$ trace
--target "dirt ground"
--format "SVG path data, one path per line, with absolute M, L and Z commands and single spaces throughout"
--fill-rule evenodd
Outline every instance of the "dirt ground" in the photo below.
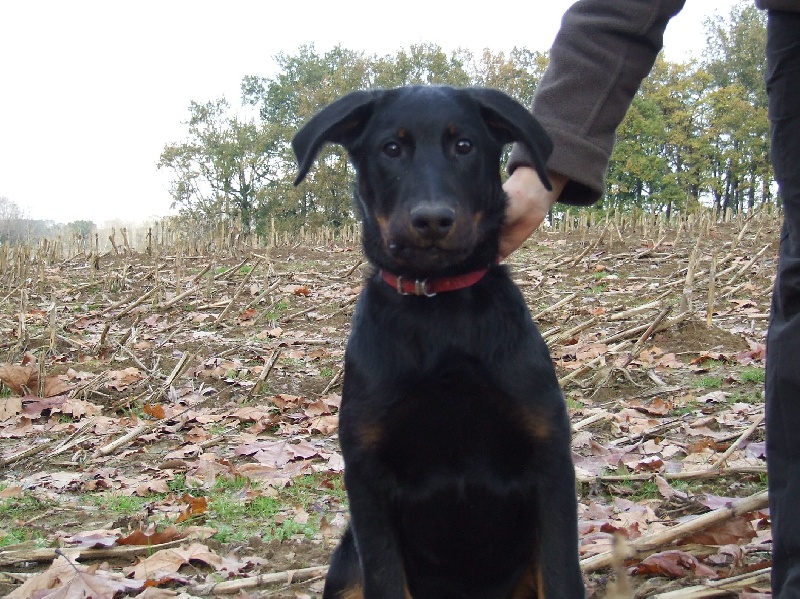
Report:
M 343 352 L 354 304 L 367 268 L 356 245 L 336 241 L 216 254 L 104 255 L 95 269 L 89 256 L 54 257 L 41 249 L 9 254 L 0 301 L 0 380 L 0 593 L 23 597 L 86 582 L 67 561 L 110 585 L 96 596 L 188 597 L 230 592 L 249 597 L 319 597 L 327 558 L 348 517 L 336 435 Z M 511 258 L 509 265 L 551 350 L 574 426 L 573 444 L 580 502 L 581 553 L 590 597 L 603 597 L 613 572 L 603 560 L 617 535 L 628 543 L 630 555 L 623 568 L 637 597 L 729 580 L 731 596 L 756 597 L 768 593 L 769 515 L 761 495 L 766 487 L 763 422 L 764 339 L 777 252 L 778 218 L 764 213 L 750 219 L 719 224 L 695 217 L 674 228 L 617 219 L 586 229 L 541 231 Z M 712 526 L 668 538 L 688 518 L 749 499 L 751 509 L 733 514 Z M 258 576 L 300 570 L 274 583 Z

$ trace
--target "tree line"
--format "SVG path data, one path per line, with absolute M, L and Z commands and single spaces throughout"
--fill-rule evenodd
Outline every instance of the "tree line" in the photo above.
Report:
M 28 217 L 22 208 L 8 197 L 0 196 L 0 245 L 5 244 L 16 245 L 25 243 L 35 239 L 56 237 L 60 235 L 73 236 L 79 236 L 83 239 L 89 240 L 90 236 L 97 228 L 93 222 L 82 220 L 73 221 L 67 224 L 57 223 L 51 220 L 32 219 Z
M 352 222 L 351 194 L 353 173 L 341 148 L 327 147 L 304 184 L 294 188 L 295 164 L 289 143 L 294 133 L 322 106 L 351 90 L 417 84 L 445 84 L 457 86 L 485 86 L 501 89 L 528 106 L 549 60 L 547 54 L 516 47 L 510 54 L 485 50 L 479 55 L 463 49 L 448 53 L 436 44 L 418 44 L 385 56 L 369 55 L 339 46 L 321 54 L 312 46 L 302 46 L 294 53 L 275 56 L 278 72 L 273 77 L 246 76 L 241 83 L 241 105 L 233 106 L 224 98 L 189 105 L 187 138 L 164 147 L 157 168 L 170 170 L 173 207 L 202 227 L 233 223 L 242 233 L 264 235 L 273 227 L 288 230 L 324 225 L 336 227 Z M 702 59 L 677 64 L 659 57 L 651 73 L 638 92 L 618 134 L 607 177 L 607 191 L 597 208 L 627 210 L 635 208 L 667 215 L 709 204 L 721 213 L 747 211 L 762 203 L 775 202 L 768 152 L 768 125 L 764 76 L 765 16 L 744 0 L 726 16 L 717 15 L 705 23 L 707 45 Z

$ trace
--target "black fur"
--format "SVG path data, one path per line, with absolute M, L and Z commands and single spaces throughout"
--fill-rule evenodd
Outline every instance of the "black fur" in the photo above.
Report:
M 417 86 L 388 90 L 353 92 L 321 110 L 292 139 L 299 166 L 298 183 L 305 177 L 324 142 L 344 145 L 357 172 L 355 199 L 363 225 L 364 252 L 374 266 L 411 279 L 448 277 L 490 267 L 485 277 L 468 288 L 427 297 L 401 295 L 376 275 L 368 280 L 357 307 L 346 353 L 340 437 L 352 521 L 333 557 L 324 592 L 325 599 L 364 597 L 368 599 L 547 599 L 584 597 L 577 547 L 577 505 L 566 408 L 547 349 L 505 267 L 495 264 L 506 199 L 501 184 L 499 164 L 503 145 L 515 141 L 526 144 L 536 158 L 539 175 L 547 185 L 545 166 L 552 142 L 525 107 L 496 90 Z

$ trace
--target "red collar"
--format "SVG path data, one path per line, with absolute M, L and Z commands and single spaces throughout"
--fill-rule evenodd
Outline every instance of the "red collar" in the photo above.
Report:
M 433 296 L 439 293 L 462 289 L 471 286 L 482 279 L 489 269 L 487 268 L 456 276 L 433 279 L 406 279 L 383 270 L 379 272 L 384 281 L 402 295 Z

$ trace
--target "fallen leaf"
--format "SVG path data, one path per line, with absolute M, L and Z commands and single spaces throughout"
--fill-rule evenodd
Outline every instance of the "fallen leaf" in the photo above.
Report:
M 286 441 L 275 441 L 241 446 L 235 450 L 238 455 L 251 455 L 260 463 L 275 468 L 280 468 L 285 466 L 295 460 L 303 461 L 315 457 L 329 457 L 320 455 L 320 452 L 314 446 L 307 442 L 303 441 L 297 444 L 293 444 Z
M 10 486 L 0 491 L 0 498 L 18 498 L 22 496 L 22 488 L 19 486 Z
M 254 319 L 258 315 L 258 311 L 253 308 L 247 308 L 238 315 L 238 319 L 241 321 L 245 321 Z
M 23 398 L 24 403 L 23 412 L 29 418 L 34 419 L 39 418 L 44 411 L 48 410 L 52 412 L 58 412 L 63 404 L 67 401 L 68 395 L 62 395 L 53 397 L 41 398 L 33 396 L 27 396 Z
M 659 492 L 663 497 L 668 499 L 672 497 L 686 498 L 688 496 L 687 493 L 673 489 L 670 485 L 668 481 L 661 476 L 655 475 L 655 481 Z
M 38 368 L 35 364 L 25 365 L 15 365 L 7 364 L 0 364 L 0 379 L 14 394 L 19 395 L 36 392 L 38 384 Z
M 145 532 L 147 531 L 137 530 L 125 537 L 122 537 L 117 540 L 117 545 L 142 545 L 146 546 L 157 545 L 184 538 L 184 535 L 174 526 L 170 526 L 162 531 Z
M 176 523 L 180 523 L 193 517 L 205 513 L 208 507 L 208 503 L 206 497 L 194 497 L 186 493 L 184 496 L 180 498 L 180 503 L 187 503 L 187 508 L 181 512 L 176 521 Z
M 165 418 L 165 413 L 163 405 L 159 404 L 145 404 L 143 409 L 144 413 L 149 415 L 159 420 Z
M 330 414 L 330 410 L 324 402 L 320 400 L 316 400 L 305 407 L 304 412 L 309 418 L 313 418 L 321 415 Z
M 8 397 L 10 398 L 0 399 L 0 422 L 6 421 L 10 418 L 17 416 L 22 410 L 22 398 L 18 397 Z
M 694 543 L 704 545 L 714 545 L 745 544 L 755 537 L 757 533 L 754 529 L 749 519 L 745 516 L 734 518 L 710 528 L 691 535 L 683 539 L 681 543 Z
M 181 567 L 193 561 L 200 561 L 212 567 L 219 572 L 223 570 L 233 573 L 238 572 L 245 564 L 229 558 L 223 558 L 206 546 L 200 543 L 193 543 L 187 547 L 171 548 L 160 550 L 131 568 L 135 579 L 159 579 L 166 578 L 178 572 Z
M 73 398 L 69 398 L 56 410 L 54 410 L 64 414 L 71 415 L 78 420 L 84 416 L 92 417 L 102 413 L 102 407 L 96 404 L 86 401 Z
M 699 562 L 697 558 L 685 552 L 676 550 L 669 550 L 650 555 L 632 568 L 632 573 L 636 575 L 659 576 L 665 576 L 673 578 L 681 578 L 688 575 L 705 578 L 718 578 L 717 572 Z
M 129 367 L 121 370 L 111 371 L 107 372 L 107 380 L 104 386 L 120 391 L 124 390 L 131 385 L 137 383 L 145 378 L 143 374 L 136 367 Z
M 10 599 L 78 599 L 82 598 L 99 599 L 113 599 L 117 594 L 140 590 L 144 585 L 144 580 L 126 578 L 122 574 L 99 569 L 97 565 L 89 567 L 69 561 L 63 556 L 58 556 L 46 571 L 31 578 L 6 596 Z
M 169 493 L 169 489 L 166 480 L 160 479 L 148 480 L 138 485 L 134 492 L 135 495 L 142 497 L 146 497 L 154 493 Z
M 69 536 L 64 538 L 64 542 L 76 548 L 107 548 L 115 545 L 121 534 L 121 529 L 106 530 L 101 530 L 88 531 Z
M 310 427 L 312 431 L 316 431 L 322 434 L 327 435 L 333 434 L 338 430 L 339 420 L 338 415 L 325 415 L 312 420 Z

